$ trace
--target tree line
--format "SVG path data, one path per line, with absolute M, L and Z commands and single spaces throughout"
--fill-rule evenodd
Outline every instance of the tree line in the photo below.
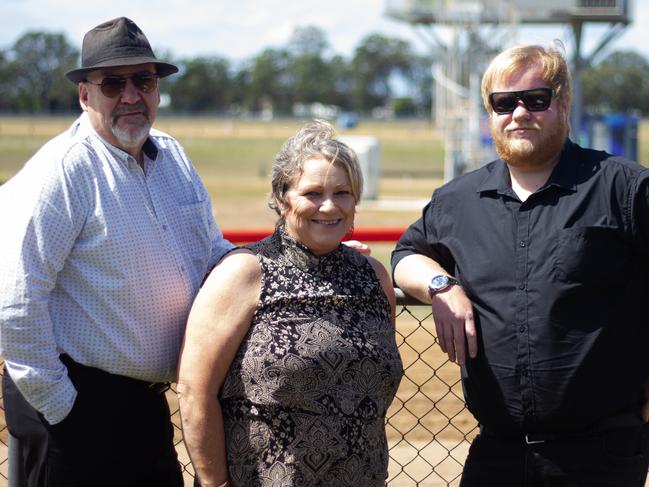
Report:
M 250 59 L 235 61 L 221 55 L 174 59 L 171 53 L 158 53 L 161 58 L 179 65 L 180 73 L 161 81 L 161 91 L 167 101 L 164 108 L 181 113 L 239 114 L 271 111 L 275 114 L 294 114 L 297 107 L 316 103 L 366 115 L 380 108 L 398 116 L 427 115 L 430 109 L 432 88 L 431 57 L 416 53 L 407 41 L 377 33 L 370 34 L 361 40 L 349 58 L 333 53 L 325 33 L 317 27 L 307 26 L 296 29 L 284 46 L 263 49 Z M 26 32 L 10 47 L 0 51 L 0 113 L 61 113 L 78 111 L 77 89 L 65 79 L 64 73 L 78 66 L 79 49 L 62 34 L 43 31 Z M 649 61 L 636 51 L 616 51 L 583 72 L 584 110 L 591 113 L 634 112 L 643 115 L 649 114 Z
M 317 27 L 302 27 L 295 30 L 286 45 L 276 48 L 266 48 L 250 59 L 235 62 L 222 55 L 175 59 L 170 53 L 158 53 L 159 57 L 180 66 L 179 73 L 161 81 L 161 92 L 169 102 L 168 109 L 178 112 L 199 113 L 225 113 L 260 112 L 269 108 L 280 115 L 292 113 L 296 105 L 316 103 L 364 113 L 389 105 L 408 114 L 429 109 L 431 92 L 430 59 L 415 53 L 408 41 L 377 34 L 369 34 L 355 48 L 351 59 L 332 53 L 325 33 Z M 79 50 L 62 33 L 38 32 L 25 33 L 10 48 L 0 52 L 0 112 L 47 113 L 74 111 L 78 109 L 76 88 L 63 77 L 65 72 L 78 66 Z M 400 93 L 395 93 L 395 79 L 401 88 Z

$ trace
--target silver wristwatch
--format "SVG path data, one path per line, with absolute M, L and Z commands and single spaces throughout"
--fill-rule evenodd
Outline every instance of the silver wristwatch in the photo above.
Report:
M 432 278 L 428 285 L 428 292 L 431 297 L 438 293 L 443 291 L 447 289 L 451 286 L 460 284 L 458 280 L 452 277 L 447 275 L 441 274 L 442 275 L 437 275 Z

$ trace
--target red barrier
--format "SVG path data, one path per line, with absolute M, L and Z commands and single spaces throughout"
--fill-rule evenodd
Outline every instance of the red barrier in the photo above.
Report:
M 400 227 L 365 227 L 363 228 L 355 228 L 350 239 L 358 240 L 365 243 L 370 242 L 396 242 L 407 229 Z M 267 228 L 259 228 L 255 229 L 223 229 L 222 231 L 225 238 L 234 243 L 245 243 L 258 241 L 272 234 L 273 229 Z

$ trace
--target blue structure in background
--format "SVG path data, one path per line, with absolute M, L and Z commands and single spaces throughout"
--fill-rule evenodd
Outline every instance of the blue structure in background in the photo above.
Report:
M 343 112 L 338 115 L 337 123 L 338 127 L 344 129 L 350 129 L 356 127 L 358 124 L 358 117 L 355 113 L 351 112 Z
M 581 145 L 600 150 L 604 150 L 614 155 L 622 156 L 631 160 L 638 161 L 638 129 L 640 118 L 634 114 L 613 113 L 604 115 L 585 115 L 582 122 L 581 133 L 585 139 Z

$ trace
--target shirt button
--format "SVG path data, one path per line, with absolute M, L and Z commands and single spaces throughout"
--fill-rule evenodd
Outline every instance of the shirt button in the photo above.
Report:
M 521 326 L 520 326 L 519 330 L 521 333 L 526 331 L 526 327 L 523 325 Z
M 526 246 L 526 242 L 524 241 L 520 241 L 520 244 L 519 242 L 520 247 L 524 247 Z
M 522 283 L 519 285 L 519 289 L 522 290 L 526 289 L 525 288 L 525 284 L 523 283 Z
M 523 369 L 522 372 L 521 372 L 524 377 L 528 377 L 529 373 L 527 369 Z

